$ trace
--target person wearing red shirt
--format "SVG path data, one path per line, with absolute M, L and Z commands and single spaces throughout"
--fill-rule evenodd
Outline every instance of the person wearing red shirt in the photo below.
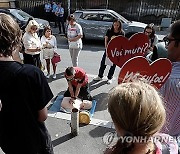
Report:
M 64 93 L 64 97 L 71 97 L 73 101 L 74 100 L 77 98 L 79 98 L 83 100 L 90 100 L 91 102 L 92 98 L 92 97 L 90 93 L 88 81 L 88 76 L 87 76 L 85 71 L 82 68 L 78 67 L 68 67 L 65 71 L 65 77 L 68 83 L 68 88 L 66 92 Z

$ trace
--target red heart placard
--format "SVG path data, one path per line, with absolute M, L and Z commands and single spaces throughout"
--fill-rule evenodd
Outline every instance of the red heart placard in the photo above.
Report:
M 149 46 L 149 40 L 147 36 L 143 33 L 136 33 L 129 39 L 123 36 L 118 36 L 111 40 L 108 45 L 106 51 L 109 58 L 112 62 L 120 67 L 128 60 L 133 57 L 138 56 L 143 56 L 147 50 Z
M 153 85 L 159 89 L 165 82 L 168 78 L 170 74 L 172 69 L 172 65 L 170 61 L 169 60 L 165 58 L 161 58 L 157 60 L 150 64 L 149 63 L 144 57 L 138 56 L 139 57 L 135 57 L 129 60 L 123 65 L 119 75 L 118 82 L 119 84 L 124 82 L 128 82 L 136 80 L 139 78 L 143 78 L 148 83 Z

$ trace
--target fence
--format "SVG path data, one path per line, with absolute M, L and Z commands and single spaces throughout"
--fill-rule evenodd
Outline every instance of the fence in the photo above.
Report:
M 71 14 L 72 13 L 76 10 L 80 9 L 101 8 L 108 9 L 112 9 L 124 16 L 126 18 L 130 20 L 141 21 L 141 22 L 150 23 L 160 24 L 162 18 L 166 17 L 171 18 L 173 19 L 171 20 L 176 20 L 180 18 L 180 14 L 179 10 L 180 6 L 180 1 L 178 0 L 71 0 L 70 6 L 71 10 Z M 18 7 L 32 15 L 32 16 L 37 17 L 43 18 L 45 17 L 44 12 L 44 4 L 49 0 L 17 0 L 16 4 L 17 4 Z M 67 9 L 68 4 L 68 0 L 61 0 L 62 4 L 65 9 L 65 17 L 67 17 L 68 10 Z M 60 1 L 54 0 L 58 3 Z

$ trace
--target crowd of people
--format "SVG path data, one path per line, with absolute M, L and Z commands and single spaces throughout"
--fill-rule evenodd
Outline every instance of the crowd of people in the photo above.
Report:
M 46 3 L 44 7 L 46 18 L 49 22 L 53 20 L 55 24 L 54 27 L 57 27 L 57 24 L 59 29 L 59 34 L 61 34 L 65 35 L 65 31 L 64 18 L 64 8 L 62 6 L 62 2 L 57 3 L 54 1 L 52 1 L 52 4 L 49 2 Z M 62 32 L 63 30 L 63 34 Z
M 28 21 L 24 34 L 22 34 L 18 24 L 8 15 L 0 13 L 0 79 L 0 146 L 4 152 L 9 154 L 18 153 L 22 153 L 31 154 L 35 153 L 44 154 L 54 154 L 50 135 L 44 123 L 47 117 L 47 110 L 46 106 L 53 97 L 52 92 L 48 84 L 46 79 L 50 77 L 50 63 L 57 49 L 57 42 L 56 37 L 52 34 L 52 30 L 50 26 L 45 27 L 43 35 L 40 39 L 37 34 L 39 26 L 37 22 L 33 19 Z M 113 147 L 109 147 L 105 152 L 107 154 L 137 154 L 141 153 L 148 154 L 164 154 L 168 150 L 170 154 L 178 154 L 178 147 L 175 139 L 171 143 L 153 142 L 149 139 L 156 136 L 180 136 L 180 72 L 180 21 L 176 21 L 171 27 L 170 34 L 164 40 L 168 49 L 167 55 L 173 66 L 172 72 L 169 78 L 159 91 L 152 86 L 142 81 L 134 81 L 130 83 L 124 83 L 119 85 L 111 90 L 108 95 L 108 109 L 114 123 L 117 132 L 119 136 L 128 137 L 136 137 L 140 136 L 146 138 L 145 143 L 131 142 L 124 142 L 120 138 Z M 71 100 L 79 99 L 93 100 L 89 88 L 87 75 L 85 71 L 78 67 L 78 56 L 82 48 L 82 40 L 83 35 L 82 28 L 76 21 L 74 15 L 70 15 L 68 18 L 69 25 L 67 31 L 67 35 L 72 65 L 65 70 L 65 77 L 68 83 L 68 88 L 64 95 L 66 97 L 71 97 Z M 107 32 L 105 38 L 105 49 L 110 40 L 118 35 L 125 36 L 120 20 L 114 20 L 112 27 Z M 149 37 L 149 52 L 153 52 L 157 43 L 155 33 L 152 25 L 148 25 L 143 32 Z M 106 67 L 105 59 L 109 59 L 105 51 L 100 64 L 98 77 L 93 80 L 99 80 L 103 79 L 103 74 Z M 22 42 L 24 46 L 24 64 L 17 62 L 14 55 L 19 49 L 20 51 Z M 40 57 L 41 51 L 46 62 L 47 72 L 46 77 L 40 69 L 41 63 Z M 111 84 L 116 65 L 113 64 L 110 68 L 108 75 L 108 79 L 107 83 Z M 56 68 L 57 64 L 52 63 L 53 69 L 53 78 L 56 79 Z M 60 3 L 58 16 L 62 17 L 60 12 L 63 11 Z M 51 9 L 47 3 L 46 9 L 47 15 Z M 164 144 L 169 148 L 166 149 L 162 148 Z

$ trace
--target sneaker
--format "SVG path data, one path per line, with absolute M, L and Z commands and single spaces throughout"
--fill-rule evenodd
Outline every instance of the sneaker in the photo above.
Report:
M 99 81 L 103 79 L 101 78 L 98 76 L 92 80 L 97 81 Z
M 50 76 L 49 72 L 46 76 L 47 80 L 48 78 L 49 80 Z
M 53 77 L 51 78 L 56 79 L 56 74 L 53 74 Z
M 108 79 L 107 82 L 107 84 L 111 84 L 112 83 L 112 79 Z

